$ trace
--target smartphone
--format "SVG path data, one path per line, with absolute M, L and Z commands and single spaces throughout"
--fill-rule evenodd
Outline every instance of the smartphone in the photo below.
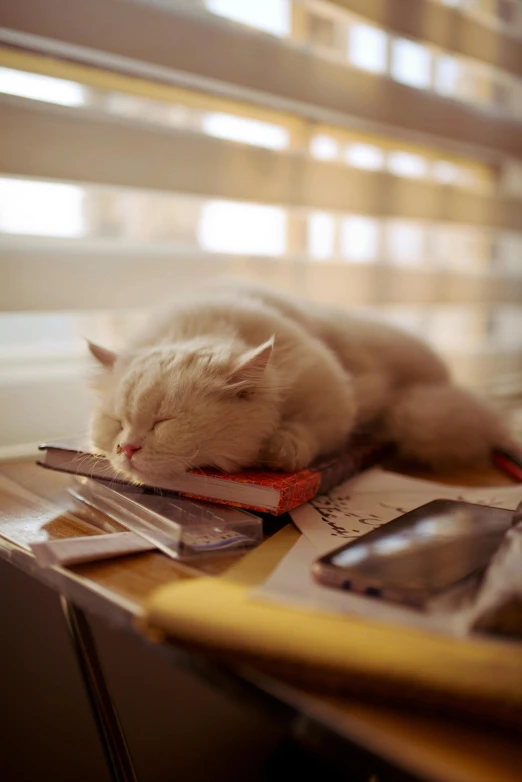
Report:
M 314 563 L 312 573 L 315 580 L 324 585 L 349 590 L 359 594 L 419 608 L 424 607 L 428 601 L 472 575 L 485 569 L 512 522 L 513 511 L 457 501 L 440 499 L 428 503 L 397 518 L 321 558 Z

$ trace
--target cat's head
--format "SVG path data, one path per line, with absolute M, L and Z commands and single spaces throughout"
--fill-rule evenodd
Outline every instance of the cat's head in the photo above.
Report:
M 137 482 L 151 483 L 194 467 L 214 467 L 228 472 L 255 464 L 262 444 L 278 425 L 279 395 L 274 370 L 270 363 L 274 342 L 273 338 L 253 349 L 242 348 L 233 344 L 211 343 L 196 339 L 187 342 L 144 349 L 119 356 L 108 350 L 92 344 L 88 346 L 102 369 L 97 380 L 98 401 L 91 422 L 91 440 L 95 448 L 106 455 L 115 469 Z

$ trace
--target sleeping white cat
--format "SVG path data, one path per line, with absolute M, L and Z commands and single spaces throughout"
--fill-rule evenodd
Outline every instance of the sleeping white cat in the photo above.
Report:
M 215 281 L 181 297 L 152 319 L 119 355 L 94 344 L 89 347 L 103 369 L 97 379 L 98 401 L 92 420 L 91 435 L 94 446 L 107 455 L 114 467 L 133 480 L 146 483 L 187 469 L 208 466 L 231 472 L 255 464 L 288 471 L 307 466 L 318 457 L 341 449 L 355 429 L 372 429 L 397 443 L 402 454 L 431 464 L 486 461 L 492 447 L 509 445 L 509 438 L 495 414 L 485 404 L 452 385 L 443 362 L 422 342 L 391 327 L 347 314 L 341 310 L 312 305 L 246 282 Z

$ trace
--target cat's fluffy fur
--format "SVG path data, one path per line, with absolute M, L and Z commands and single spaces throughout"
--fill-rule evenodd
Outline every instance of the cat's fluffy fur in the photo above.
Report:
M 495 415 L 485 404 L 452 385 L 443 362 L 422 342 L 391 327 L 329 308 L 313 305 L 249 283 L 215 281 L 181 297 L 164 311 L 155 315 L 119 356 L 92 344 L 90 349 L 104 369 L 98 379 L 99 400 L 93 416 L 91 432 L 94 446 L 107 455 L 115 468 L 137 481 L 148 482 L 193 467 L 211 466 L 230 472 L 253 464 L 291 471 L 309 465 L 316 457 L 340 450 L 354 430 L 368 428 L 396 441 L 402 454 L 431 464 L 486 461 L 492 447 L 506 445 L 510 439 Z M 138 448 L 131 461 L 120 449 L 128 443 Z

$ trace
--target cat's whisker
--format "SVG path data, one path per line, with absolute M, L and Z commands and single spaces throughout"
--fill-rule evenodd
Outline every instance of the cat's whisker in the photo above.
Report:
M 91 458 L 88 454 L 83 454 L 78 456 L 77 460 L 76 458 L 74 463 L 75 469 L 76 474 L 83 474 L 84 470 L 82 469 L 84 464 L 89 462 Z

